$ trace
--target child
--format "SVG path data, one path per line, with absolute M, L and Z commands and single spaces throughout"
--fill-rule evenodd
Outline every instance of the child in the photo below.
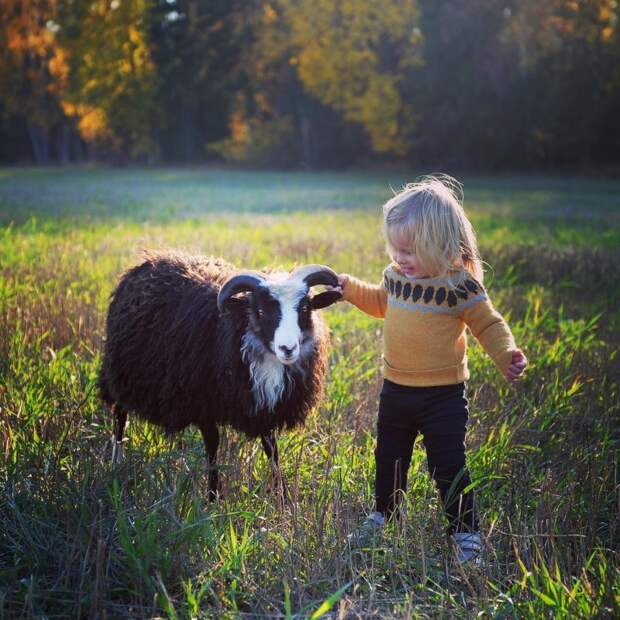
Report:
M 375 511 L 368 517 L 359 535 L 364 539 L 377 532 L 393 512 L 401 494 L 406 490 L 407 474 L 417 433 L 423 434 L 429 469 L 438 486 L 459 562 L 464 562 L 478 556 L 482 549 L 473 492 L 462 492 L 471 483 L 465 465 L 464 444 L 468 411 L 464 382 L 469 378 L 466 351 L 466 329 L 467 325 L 509 382 L 522 374 L 527 364 L 526 356 L 516 346 L 510 329 L 500 314 L 494 309 L 482 284 L 483 272 L 474 232 L 454 190 L 459 184 L 449 177 L 429 177 L 407 186 L 384 205 L 384 233 L 392 263 L 384 270 L 382 283 L 376 287 L 346 274 L 338 276 L 343 298 L 370 315 L 384 319 L 383 387 L 380 396 L 376 451 Z

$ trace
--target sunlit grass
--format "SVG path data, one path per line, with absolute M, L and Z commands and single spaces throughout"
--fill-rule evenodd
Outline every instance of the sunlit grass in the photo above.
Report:
M 342 305 L 324 312 L 334 336 L 326 398 L 302 430 L 279 437 L 283 473 L 294 501 L 288 505 L 271 489 L 269 467 L 258 444 L 226 432 L 220 456 L 224 499 L 212 506 L 207 503 L 203 447 L 198 433 L 189 431 L 173 442 L 145 423 L 130 421 L 125 461 L 115 468 L 109 464 L 111 420 L 97 399 L 95 384 L 107 301 L 119 273 L 139 259 L 139 248 L 167 246 L 223 256 L 247 268 L 318 261 L 378 281 L 385 261 L 377 211 L 387 186 L 405 180 L 365 174 L 278 174 L 188 170 L 78 172 L 3 170 L 0 180 L 0 316 L 0 485 L 0 609 L 6 616 L 87 617 L 236 617 L 243 614 L 309 617 L 332 611 L 343 617 L 615 617 L 620 610 L 618 560 L 618 364 L 617 185 L 571 180 L 565 185 L 553 179 L 472 179 L 466 198 L 487 260 L 495 268 L 488 278 L 495 303 L 507 316 L 531 363 L 527 376 L 515 388 L 506 385 L 478 345 L 471 346 L 469 457 L 488 551 L 484 568 L 463 571 L 450 565 L 440 510 L 420 444 L 414 454 L 404 520 L 390 529 L 377 550 L 352 551 L 345 539 L 372 504 L 373 447 L 379 379 L 380 323 Z M 588 202 L 589 212 L 580 212 L 577 202 Z

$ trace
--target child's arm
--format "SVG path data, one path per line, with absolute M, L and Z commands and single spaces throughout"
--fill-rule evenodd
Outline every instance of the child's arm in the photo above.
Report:
M 527 359 L 521 350 L 516 346 L 512 332 L 503 317 L 493 306 L 486 294 L 484 299 L 465 309 L 463 313 L 462 318 L 469 327 L 473 334 L 493 360 L 508 381 L 512 381 L 523 373 L 527 364 Z
M 384 318 L 387 306 L 387 292 L 383 285 L 373 285 L 362 281 L 347 274 L 340 274 L 339 279 L 339 284 L 342 288 L 343 292 L 343 299 L 352 303 L 361 310 L 370 315 L 379 318 Z

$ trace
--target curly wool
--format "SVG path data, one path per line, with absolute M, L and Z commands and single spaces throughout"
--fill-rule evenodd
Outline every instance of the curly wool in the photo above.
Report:
M 175 433 L 192 424 L 200 426 L 208 421 L 217 425 L 228 425 L 252 438 L 302 424 L 322 395 L 327 363 L 328 332 L 319 314 L 313 313 L 313 337 L 301 347 L 304 353 L 295 365 L 282 367 L 282 389 L 277 388 L 278 400 L 266 398 L 251 376 L 251 366 L 255 364 L 254 379 L 259 375 L 260 353 L 251 345 L 252 335 L 249 319 L 249 303 L 245 297 L 232 299 L 227 314 L 220 315 L 217 308 L 217 295 L 223 283 L 239 270 L 222 259 L 169 253 L 146 253 L 146 261 L 124 273 L 112 297 L 107 319 L 107 337 L 99 379 L 101 397 L 109 406 L 116 405 L 164 428 L 167 433 Z M 263 356 L 272 355 L 265 349 Z

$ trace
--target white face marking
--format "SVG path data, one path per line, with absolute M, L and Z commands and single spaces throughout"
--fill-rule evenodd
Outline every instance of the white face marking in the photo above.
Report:
M 287 279 L 282 281 L 272 280 L 264 284 L 269 288 L 273 297 L 279 301 L 282 316 L 279 324 L 275 331 L 273 340 L 270 344 L 271 349 L 281 363 L 287 365 L 294 364 L 298 359 L 300 354 L 301 332 L 298 321 L 298 313 L 297 306 L 302 297 L 306 294 L 307 288 L 304 281 Z
M 299 326 L 298 304 L 307 292 L 307 287 L 302 278 L 291 279 L 288 273 L 270 274 L 269 280 L 262 284 L 269 290 L 271 295 L 280 304 L 281 320 L 274 332 L 274 336 L 268 347 L 249 329 L 243 337 L 241 350 L 242 358 L 249 366 L 252 392 L 254 397 L 256 411 L 265 408 L 271 412 L 293 384 L 292 373 L 296 372 L 297 367 L 292 367 L 303 357 L 307 357 L 313 353 L 315 345 L 315 338 L 306 338 L 305 342 L 301 343 L 302 332 Z M 299 372 L 303 375 L 306 371 L 300 367 Z

